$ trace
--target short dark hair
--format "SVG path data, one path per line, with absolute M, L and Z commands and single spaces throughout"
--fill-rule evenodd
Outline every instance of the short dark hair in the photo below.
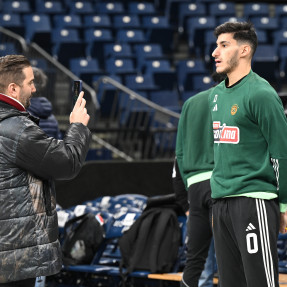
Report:
M 221 34 L 226 33 L 233 33 L 233 39 L 234 39 L 239 42 L 247 42 L 250 44 L 252 51 L 252 58 L 256 50 L 258 43 L 256 32 L 254 26 L 251 22 L 226 22 L 222 24 L 216 27 L 214 31 L 214 35 L 215 35 L 217 39 Z
M 21 86 L 24 80 L 25 80 L 25 76 L 23 72 L 23 69 L 31 66 L 30 62 L 25 56 L 21 55 L 5 55 L 7 56 L 0 57 L 0 92 L 5 92 L 7 87 L 11 83 L 16 83 L 16 84 Z

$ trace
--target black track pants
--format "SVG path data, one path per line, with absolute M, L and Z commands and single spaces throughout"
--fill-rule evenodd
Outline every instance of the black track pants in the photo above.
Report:
M 278 287 L 278 266 L 277 243 L 279 228 L 279 208 L 277 200 L 266 200 L 243 197 L 235 197 L 216 200 L 213 206 L 213 231 L 218 268 L 220 285 L 222 287 Z
M 198 287 L 198 282 L 201 274 L 204 268 L 204 265 L 207 257 L 212 236 L 211 221 L 211 215 L 212 201 L 211 196 L 210 181 L 208 180 L 202 182 L 196 183 L 190 186 L 188 190 L 189 210 L 189 214 L 187 224 L 187 249 L 186 264 L 183 272 L 183 276 L 181 286 Z

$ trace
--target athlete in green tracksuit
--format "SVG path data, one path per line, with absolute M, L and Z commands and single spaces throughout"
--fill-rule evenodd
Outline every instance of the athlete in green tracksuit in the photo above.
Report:
M 223 72 L 227 74 L 227 79 L 212 90 L 209 100 L 213 123 L 214 139 L 214 168 L 211 180 L 212 197 L 216 200 L 213 206 L 213 222 L 215 246 L 221 287 L 278 287 L 278 264 L 277 245 L 278 231 L 285 232 L 286 222 L 285 214 L 287 199 L 287 122 L 282 103 L 276 92 L 270 84 L 251 70 L 251 60 L 257 45 L 257 38 L 252 23 L 225 23 L 215 29 L 215 34 L 217 38 L 217 46 L 212 55 L 215 59 L 217 72 Z

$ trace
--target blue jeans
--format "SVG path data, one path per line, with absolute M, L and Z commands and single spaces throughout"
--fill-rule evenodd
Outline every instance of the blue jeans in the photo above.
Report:
M 214 244 L 214 240 L 212 239 L 209 250 L 204 267 L 204 270 L 203 270 L 199 280 L 199 287 L 213 287 L 213 280 L 214 274 L 217 270 L 217 266 L 216 261 Z

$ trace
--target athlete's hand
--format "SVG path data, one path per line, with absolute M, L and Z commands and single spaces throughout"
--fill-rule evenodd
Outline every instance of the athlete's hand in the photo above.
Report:
M 279 232 L 283 234 L 286 233 L 287 233 L 287 210 L 285 213 L 281 213 L 280 211 L 280 227 Z
M 77 122 L 81 123 L 86 126 L 88 124 L 90 117 L 85 106 L 86 106 L 86 101 L 83 97 L 84 95 L 84 91 L 80 92 L 79 96 L 72 111 L 70 115 L 70 123 L 77 123 Z

